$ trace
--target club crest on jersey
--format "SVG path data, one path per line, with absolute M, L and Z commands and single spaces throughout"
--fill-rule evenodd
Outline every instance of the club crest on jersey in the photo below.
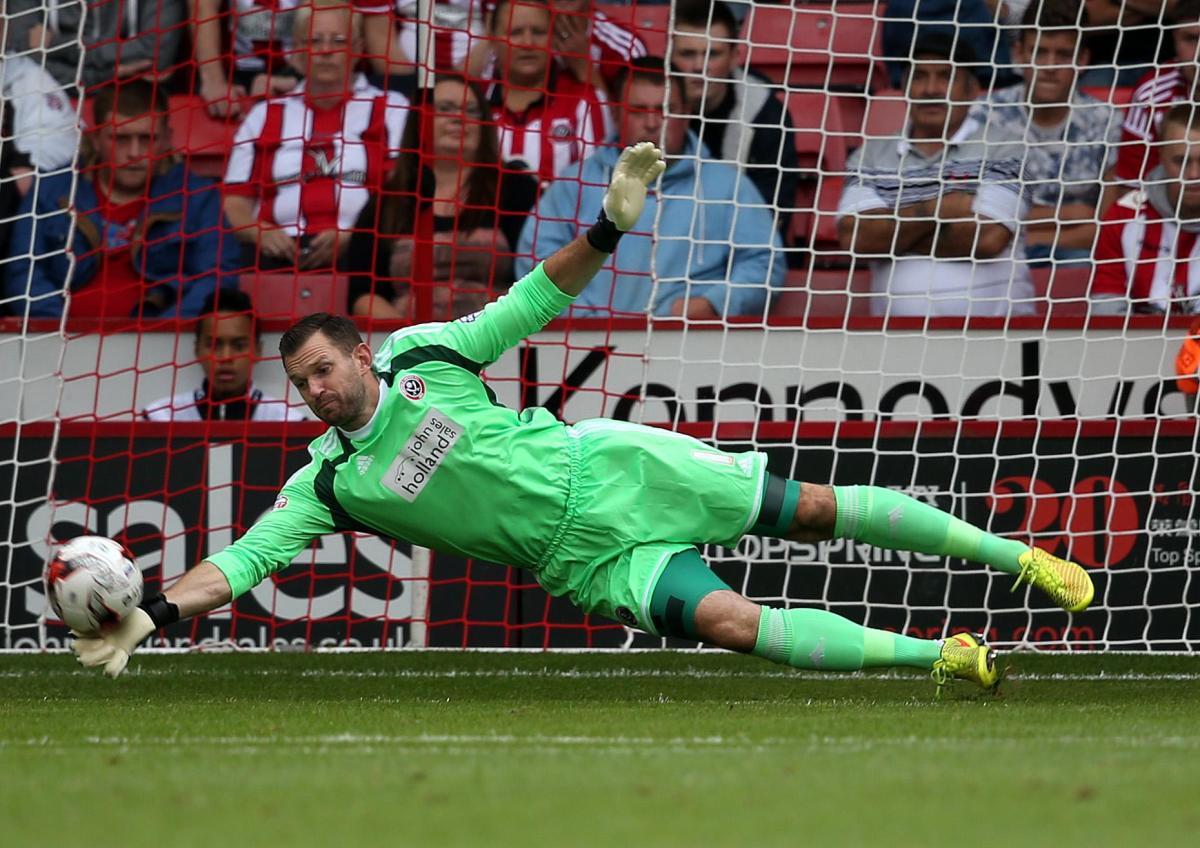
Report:
M 564 140 L 568 139 L 573 135 L 571 119 L 565 118 L 556 118 L 551 121 L 550 132 L 550 136 L 556 140 Z
M 310 148 L 305 151 L 308 156 L 312 158 L 322 176 L 333 176 L 337 175 L 341 164 L 341 157 L 336 154 L 331 159 L 326 151 L 320 148 Z
M 402 376 L 399 382 L 399 387 L 402 394 L 410 400 L 415 401 L 419 400 L 424 397 L 426 391 L 426 387 L 423 380 L 419 375 L 412 374 Z
M 372 464 L 375 456 L 369 455 L 360 455 L 356 458 L 355 462 L 358 473 L 362 476 L 368 471 Z

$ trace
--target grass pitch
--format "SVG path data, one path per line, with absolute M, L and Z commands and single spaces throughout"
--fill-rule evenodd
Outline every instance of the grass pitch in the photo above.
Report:
M 928 677 L 899 673 L 838 676 L 796 672 L 739 656 L 689 653 L 630 654 L 423 653 L 137 656 L 128 675 L 115 682 L 79 669 L 68 656 L 0 656 L 0 846 L 283 846 L 484 845 L 488 846 L 769 845 L 1186 845 L 1200 829 L 1200 657 L 1020 656 L 1001 697 L 966 697 L 967 685 L 937 703 Z

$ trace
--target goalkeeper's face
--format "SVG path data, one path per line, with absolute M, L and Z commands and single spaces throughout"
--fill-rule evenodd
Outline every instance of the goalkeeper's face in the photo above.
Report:
M 369 420 L 378 397 L 378 382 L 371 368 L 372 356 L 367 344 L 360 344 L 347 353 L 318 330 L 284 364 L 288 377 L 316 417 L 327 424 L 349 430 L 358 429 Z

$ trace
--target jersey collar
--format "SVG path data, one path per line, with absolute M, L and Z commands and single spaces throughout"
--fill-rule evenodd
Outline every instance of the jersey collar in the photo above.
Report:
M 389 384 L 383 380 L 379 380 L 379 395 L 376 407 L 368 421 L 360 428 L 350 431 L 338 428 L 341 433 L 352 441 L 363 441 L 370 435 L 377 420 L 390 390 Z

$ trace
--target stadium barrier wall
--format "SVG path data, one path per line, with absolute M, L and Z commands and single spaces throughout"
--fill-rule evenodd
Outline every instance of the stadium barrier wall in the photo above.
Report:
M 1162 318 L 1074 320 L 956 320 L 887 322 L 864 318 L 837 332 L 799 323 L 774 326 L 768 334 L 756 326 L 700 327 L 656 323 L 648 332 L 644 320 L 590 321 L 554 325 L 505 355 L 486 372 L 501 402 L 513 408 L 545 405 L 569 421 L 601 416 L 658 423 L 913 418 L 1134 418 L 1189 415 L 1188 405 L 1174 384 L 1174 359 L 1187 325 L 1165 334 Z M 204 374 L 195 363 L 192 329 L 172 326 L 139 334 L 93 332 L 77 335 L 0 333 L 0 388 L 11 386 L 21 405 L 13 413 L 17 421 L 129 419 L 151 402 L 198 385 Z M 271 360 L 258 363 L 254 382 L 269 395 L 300 404 L 275 356 L 281 325 L 264 333 L 263 350 Z M 381 329 L 367 334 L 368 343 L 376 347 L 389 332 Z M 638 398 L 646 396 L 644 415 Z
M 716 443 L 730 450 L 764 449 L 774 471 L 847 484 L 867 480 L 905 490 L 975 523 L 1073 556 L 1093 572 L 1099 601 L 1084 614 L 1071 617 L 1023 591 L 1010 595 L 1011 577 L 934 556 L 901 555 L 839 540 L 815 545 L 747 537 L 736 550 L 712 549 L 705 553 L 723 579 L 753 597 L 779 603 L 822 606 L 871 625 L 932 637 L 958 630 L 985 631 L 998 644 L 1083 649 L 1195 650 L 1199 645 L 1200 555 L 1192 542 L 1200 523 L 1195 501 L 1197 433 L 1194 423 L 943 424 L 762 425 L 751 442 L 746 425 L 728 426 Z M 0 430 L 0 483 L 16 493 L 15 504 L 0 504 L 0 523 L 13 528 L 2 649 L 38 646 L 37 619 L 44 607 L 39 577 L 50 537 L 89 531 L 123 538 L 135 552 L 150 587 L 172 581 L 207 553 L 221 548 L 272 505 L 278 485 L 307 460 L 306 446 L 321 424 L 111 424 L 62 426 L 56 445 L 50 425 Z M 563 599 L 549 599 L 522 571 L 435 553 L 429 580 L 414 574 L 408 548 L 364 534 L 325 536 L 290 567 L 225 609 L 169 629 L 166 646 L 232 641 L 242 647 L 408 646 L 417 622 L 421 645 L 475 647 L 584 647 L 653 646 L 661 643 L 602 620 L 587 621 Z M 44 501 L 51 454 L 59 463 L 52 504 Z M 63 629 L 50 625 L 46 646 L 62 646 Z

